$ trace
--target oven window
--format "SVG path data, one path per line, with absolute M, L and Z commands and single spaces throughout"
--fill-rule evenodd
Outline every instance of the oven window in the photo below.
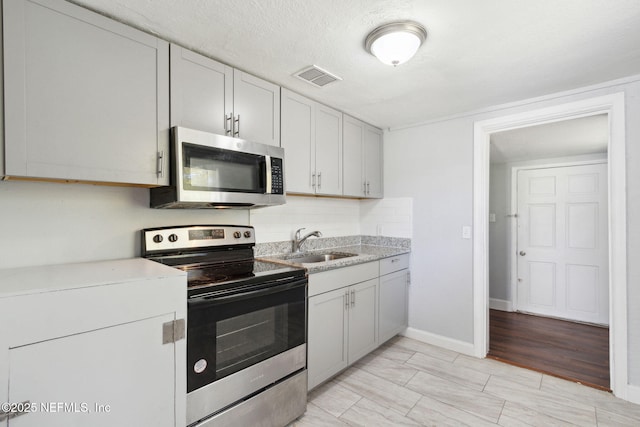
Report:
M 216 347 L 216 377 L 221 378 L 242 368 L 250 365 L 286 350 L 288 342 L 285 336 L 288 332 L 287 317 L 288 306 L 284 305 L 272 307 L 217 322 Z
M 251 293 L 250 297 L 240 294 L 225 297 L 218 300 L 214 298 L 200 301 L 189 301 L 187 341 L 187 357 L 188 361 L 187 380 L 187 388 L 190 392 L 283 352 L 296 347 L 306 342 L 306 285 L 280 292 L 267 294 Z
M 265 161 L 263 156 L 217 148 L 200 146 L 187 143 L 183 143 L 183 186 L 185 190 L 255 193 L 265 193 L 266 189 L 265 174 Z

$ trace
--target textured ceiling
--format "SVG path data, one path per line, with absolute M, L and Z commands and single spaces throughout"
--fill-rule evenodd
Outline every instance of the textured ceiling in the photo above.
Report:
M 75 0 L 75 2 L 259 76 L 342 110 L 380 127 L 398 127 L 498 104 L 544 95 L 640 73 L 640 0 L 628 0 L 302 0 Z M 412 19 L 424 25 L 428 32 L 427 41 L 412 60 L 395 68 L 384 65 L 364 51 L 363 45 L 366 35 L 378 25 L 399 19 Z M 313 63 L 345 79 L 323 88 L 315 88 L 290 75 Z
M 608 144 L 609 134 L 608 116 L 604 114 L 568 120 L 495 133 L 491 134 L 491 152 L 490 157 L 492 163 L 503 163 L 537 159 L 546 159 L 587 154 L 606 153 Z

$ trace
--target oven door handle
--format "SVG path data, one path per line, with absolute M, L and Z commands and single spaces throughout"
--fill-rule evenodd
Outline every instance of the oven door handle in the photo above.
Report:
M 253 287 L 245 288 L 241 290 L 233 290 L 233 289 L 212 293 L 200 295 L 189 300 L 189 304 L 200 305 L 213 305 L 224 304 L 247 299 L 259 297 L 276 293 L 283 292 L 307 286 L 308 280 L 307 277 L 293 281 L 276 285 L 267 283 L 257 284 Z

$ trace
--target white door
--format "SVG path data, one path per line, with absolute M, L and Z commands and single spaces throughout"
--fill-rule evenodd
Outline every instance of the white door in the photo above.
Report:
M 518 271 L 517 310 L 556 317 L 599 324 L 608 324 L 608 245 L 607 164 L 585 165 L 518 171 L 518 230 L 517 265 Z

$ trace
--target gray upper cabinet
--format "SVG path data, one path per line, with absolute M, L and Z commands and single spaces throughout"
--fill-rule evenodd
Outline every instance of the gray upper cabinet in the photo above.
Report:
M 157 38 L 62 0 L 4 0 L 3 6 L 5 151 L 5 175 L 43 179 L 106 182 L 151 186 L 168 185 L 168 173 L 163 173 L 168 165 L 169 121 L 169 60 L 168 43 Z
M 381 130 L 365 123 L 364 142 L 364 177 L 367 188 L 367 192 L 366 197 L 373 198 L 383 198 L 383 166 L 382 162 L 383 154 L 383 134 Z
M 369 198 L 383 198 L 382 165 L 382 131 L 359 120 L 345 114 L 343 127 L 344 181 L 343 192 L 345 196 Z
M 252 141 L 276 146 L 280 146 L 280 87 L 204 56 L 172 44 L 171 51 L 171 126 L 181 126 L 236 137 Z
M 287 191 L 294 193 L 326 195 L 342 195 L 342 113 L 283 88 L 282 93 L 282 146 L 285 150 L 286 162 L 286 177 Z
M 344 182 L 343 191 L 345 196 L 362 197 L 366 197 L 366 183 L 364 175 L 364 160 L 363 151 L 364 129 L 364 123 L 356 119 L 345 114 L 343 124 L 343 128 Z
M 276 146 L 280 146 L 280 87 L 276 85 L 239 70 L 234 69 L 234 102 L 233 106 L 234 114 L 234 129 L 237 137 L 248 140 Z
M 170 45 L 170 53 L 171 74 L 170 81 L 171 105 L 171 125 L 185 127 L 220 134 L 230 135 L 231 131 L 233 108 L 233 68 L 173 44 Z

